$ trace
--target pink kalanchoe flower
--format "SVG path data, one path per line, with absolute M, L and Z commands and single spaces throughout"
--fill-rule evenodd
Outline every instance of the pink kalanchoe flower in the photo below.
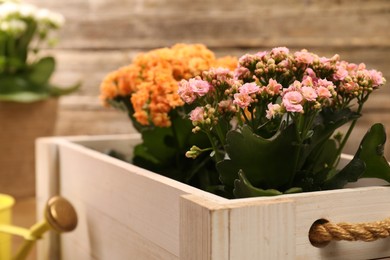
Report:
M 332 64 L 331 66 L 332 57 L 331 59 L 324 57 L 320 57 L 318 60 L 321 66 L 325 68 L 329 68 L 327 69 L 331 68 Z
M 272 57 L 273 56 L 283 56 L 289 54 L 289 49 L 285 47 L 275 47 L 277 48 L 273 48 L 270 53 Z
M 189 80 L 189 84 L 193 92 L 197 94 L 199 96 L 203 96 L 209 92 L 210 88 L 210 84 L 206 81 L 198 79 L 195 79 L 193 78 Z
M 223 100 L 218 103 L 218 111 L 222 113 L 229 112 L 237 113 L 237 109 L 235 105 L 234 107 L 233 100 L 229 99 L 226 100 Z
M 317 83 L 317 86 L 322 86 L 327 88 L 330 87 L 334 88 L 335 87 L 332 81 L 329 81 L 325 79 L 319 79 Z
M 217 67 L 219 68 L 211 68 L 209 71 L 212 76 L 213 74 L 213 78 L 221 82 L 225 82 L 229 79 L 233 77 L 233 75 L 231 71 L 229 69 L 221 67 Z
M 354 72 L 354 71 L 358 70 L 358 65 L 354 63 L 348 63 L 344 61 L 342 61 L 345 65 L 346 69 L 350 72 Z
M 344 90 L 344 92 L 351 94 L 355 94 L 355 92 L 359 90 L 359 86 L 356 82 L 350 81 L 352 82 L 348 82 L 344 84 L 340 85 L 340 89 Z
M 305 81 L 306 77 L 310 77 L 313 82 L 316 82 L 320 79 L 318 79 L 316 74 L 312 68 L 308 68 L 305 70 L 305 74 L 306 74 L 303 78 Z
M 257 60 L 261 60 L 262 58 L 266 56 L 267 52 L 268 51 L 261 51 L 263 52 L 258 52 L 253 56 L 255 56 Z
M 313 63 L 314 59 L 314 58 L 313 54 L 308 52 L 308 51 L 304 49 L 302 50 L 294 53 L 295 59 L 298 63 L 311 64 Z
M 261 61 L 262 56 L 261 56 L 257 54 L 253 55 L 251 54 L 245 54 L 239 58 L 238 63 L 239 64 L 243 66 L 247 66 L 253 63 L 257 63 L 260 59 Z
M 188 104 L 189 104 L 193 103 L 196 98 L 196 96 L 189 84 L 190 83 L 186 80 L 181 80 L 179 83 L 178 94 L 183 101 Z
M 376 70 L 370 70 L 369 72 L 371 80 L 372 80 L 373 87 L 377 87 L 383 84 L 384 84 L 384 79 L 381 72 L 379 72 Z
M 319 79 L 317 83 L 316 89 L 317 95 L 321 98 L 325 98 L 327 99 L 332 97 L 335 93 L 334 88 L 335 90 L 335 86 L 332 81 L 329 81 L 325 79 Z
M 343 80 L 348 76 L 348 72 L 346 68 L 343 66 L 337 66 L 337 70 L 333 76 L 334 79 L 337 80 Z
M 282 69 L 286 69 L 286 70 L 291 68 L 291 64 L 290 60 L 286 59 L 285 59 L 283 60 L 282 60 L 277 64 L 278 68 Z
M 366 67 L 365 63 L 361 63 L 359 64 L 357 69 L 360 70 L 365 70 L 366 68 Z
M 319 98 L 325 98 L 327 99 L 332 97 L 332 94 L 328 88 L 323 86 L 320 86 L 316 88 L 316 92 Z
M 251 74 L 251 73 L 248 68 L 244 67 L 237 67 L 234 71 L 234 79 L 240 79 L 249 78 Z
M 302 81 L 302 85 L 304 86 L 313 87 L 314 85 L 313 79 L 309 76 L 305 76 Z
M 258 93 L 260 89 L 259 86 L 255 85 L 257 84 L 255 83 L 251 82 L 253 83 L 246 83 L 242 85 L 239 89 L 239 92 L 241 93 L 250 94 L 248 95 L 253 94 L 254 94 Z
M 275 104 L 269 103 L 267 106 L 268 110 L 266 112 L 266 118 L 270 120 L 276 116 L 276 115 L 280 114 L 281 110 L 281 106 L 279 104 Z
M 272 96 L 274 96 L 281 93 L 282 89 L 283 88 L 281 84 L 279 84 L 276 80 L 272 79 L 269 79 L 269 83 L 268 84 L 264 90 L 268 94 Z
M 202 107 L 197 107 L 191 111 L 190 116 L 190 120 L 194 123 L 202 123 L 204 120 L 204 108 Z
M 247 93 L 235 93 L 233 103 L 244 109 L 248 107 L 253 100 Z
M 283 89 L 283 91 L 284 93 L 292 91 L 300 91 L 301 87 L 302 87 L 302 83 L 299 81 L 295 80 L 292 85 L 290 85 L 288 89 Z
M 239 58 L 238 63 L 243 65 L 249 63 L 254 59 L 252 58 L 253 56 L 249 54 L 245 54 Z
M 286 92 L 283 96 L 282 102 L 283 106 L 287 109 L 285 110 L 289 112 L 294 112 L 303 113 L 303 107 L 301 103 L 303 101 L 303 97 L 301 93 L 297 91 L 289 91 L 291 92 Z
M 318 96 L 315 89 L 311 87 L 305 86 L 304 85 L 301 89 L 301 93 L 304 99 L 308 101 L 314 101 L 316 100 Z

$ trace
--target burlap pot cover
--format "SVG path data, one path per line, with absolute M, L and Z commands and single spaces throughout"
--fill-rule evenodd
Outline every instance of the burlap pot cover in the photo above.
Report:
M 23 197 L 35 195 L 35 138 L 53 135 L 54 131 L 57 114 L 58 102 L 58 98 L 50 98 L 52 99 L 27 104 L 14 102 L 0 102 L 0 193 L 4 193 L 9 194 L 15 197 Z

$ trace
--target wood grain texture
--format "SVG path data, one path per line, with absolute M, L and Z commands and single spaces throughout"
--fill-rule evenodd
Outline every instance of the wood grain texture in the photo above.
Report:
M 74 0 L 61 3 L 48 0 L 35 0 L 31 2 L 62 12 L 68 20 L 67 25 L 62 32 L 61 48 L 81 48 L 85 49 L 94 48 L 152 48 L 177 42 L 200 41 L 210 46 L 223 47 L 278 45 L 282 42 L 290 46 L 304 45 L 309 46 L 389 46 L 389 17 L 390 3 L 384 0 L 358 1 L 336 0 L 324 2 L 318 0 L 306 1 L 293 1 L 247 0 L 238 2 L 230 0 L 218 1 L 194 1 L 134 0 L 121 0 L 111 1 L 107 0 L 81 1 Z
M 233 260 L 270 259 L 296 259 L 296 251 L 295 242 L 297 238 L 295 231 L 295 225 L 300 222 L 296 217 L 295 204 L 293 200 L 278 198 L 275 200 L 244 201 L 235 205 L 229 205 L 230 210 L 229 217 L 229 259 Z
M 47 202 L 52 196 L 60 195 L 59 184 L 59 156 L 57 143 L 51 138 L 39 138 L 36 143 L 35 149 L 36 159 L 35 169 L 36 173 L 36 202 L 37 208 L 36 212 L 37 218 L 40 220 L 44 218 L 44 211 Z M 49 231 L 44 235 L 44 239 L 37 242 L 38 259 L 56 259 L 59 253 L 59 236 L 55 232 Z
M 183 195 L 180 200 L 180 260 L 201 260 L 224 259 L 230 259 L 229 248 L 229 210 L 216 202 L 198 196 L 190 195 Z
M 204 192 L 121 161 L 111 158 L 92 150 L 86 155 L 82 146 L 58 142 L 59 156 L 57 160 L 59 164 L 59 193 L 73 203 L 78 214 L 79 220 L 77 230 L 61 237 L 62 259 L 76 259 L 81 256 L 77 252 L 79 251 L 93 259 L 125 259 L 130 255 L 136 259 L 177 259 L 179 254 L 179 199 L 181 194 L 192 193 L 198 194 Z M 135 142 L 139 141 L 138 137 L 129 143 L 129 139 L 119 146 L 123 148 L 126 143 L 130 151 Z M 44 168 L 38 175 L 42 184 L 48 177 Z M 45 161 L 45 154 L 41 151 L 39 160 Z M 105 148 L 114 147 L 115 142 L 110 144 L 106 143 Z M 214 196 L 216 201 L 223 198 Z M 86 137 L 87 145 L 90 141 Z M 135 173 L 129 175 L 129 171 Z M 52 185 L 48 181 L 46 185 Z M 77 250 L 69 250 L 74 247 Z

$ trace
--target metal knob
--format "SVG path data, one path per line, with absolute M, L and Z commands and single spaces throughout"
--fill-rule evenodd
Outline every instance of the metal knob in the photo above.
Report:
M 45 211 L 45 218 L 48 223 L 55 231 L 60 232 L 67 232 L 71 231 L 75 229 L 78 221 L 76 212 L 74 208 L 70 202 L 64 198 L 59 196 L 55 196 L 50 199 L 47 204 Z

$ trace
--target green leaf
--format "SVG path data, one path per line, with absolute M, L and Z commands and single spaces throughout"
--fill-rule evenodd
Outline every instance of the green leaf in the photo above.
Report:
M 303 192 L 303 189 L 300 187 L 293 187 L 289 189 L 284 192 L 284 194 L 290 194 L 299 193 Z
M 133 152 L 134 154 L 134 158 L 135 164 L 141 166 L 141 164 L 146 165 L 150 164 L 157 165 L 163 164 L 160 160 L 153 155 L 144 144 L 140 144 L 136 146 L 135 147 Z M 145 168 L 150 169 L 151 169 L 152 166 L 148 166 Z
M 364 161 L 356 157 L 354 157 L 342 170 L 335 174 L 331 176 L 323 183 L 323 187 L 322 188 L 327 190 L 332 189 L 338 189 L 342 188 L 349 182 L 356 182 L 363 174 L 366 168 Z
M 21 76 L 20 77 L 17 73 L 15 76 L 5 75 L 0 75 L 0 94 L 6 94 L 23 91 L 28 91 L 30 86 L 28 81 Z
M 225 148 L 229 157 L 218 163 L 217 167 L 222 182 L 225 186 L 228 192 L 233 189 L 235 180 L 238 179 L 238 173 L 241 169 L 245 174 L 247 179 L 256 187 L 261 187 L 266 189 L 271 188 L 281 188 L 290 182 L 294 174 L 294 166 L 296 162 L 296 158 L 297 145 L 294 144 L 295 130 L 295 126 L 291 125 L 282 131 L 277 133 L 272 139 L 265 139 L 253 133 L 249 126 L 244 126 L 241 132 L 236 130 L 228 132 L 226 140 L 227 144 Z
M 322 171 L 327 168 L 332 167 L 334 162 L 337 160 L 340 155 L 338 154 L 337 153 L 337 145 L 334 139 L 328 139 L 324 144 L 321 151 L 315 159 L 313 171 L 315 173 Z
M 30 82 L 37 86 L 42 86 L 48 83 L 49 80 L 55 69 L 55 61 L 53 57 L 44 57 L 37 62 L 30 66 L 30 69 L 27 78 Z
M 122 153 L 118 151 L 113 149 L 110 149 L 104 152 L 104 154 L 106 154 L 111 157 L 124 161 L 128 161 L 127 160 L 126 156 Z
M 152 158 L 151 162 L 155 164 L 165 165 L 165 166 L 169 165 L 176 153 L 175 148 L 167 145 L 166 140 L 172 136 L 172 130 L 169 128 L 154 127 L 141 132 L 143 143 L 139 145 L 134 154 L 134 161 L 136 162 L 138 159 L 138 157 L 145 157 L 143 158 L 149 160 Z
M 50 96 L 46 93 L 39 93 L 24 91 L 22 92 L 18 92 L 6 94 L 0 94 L 0 100 L 5 101 L 20 102 L 25 103 L 29 103 L 44 100 L 49 98 Z
M 60 96 L 69 94 L 74 92 L 78 90 L 81 86 L 81 82 L 79 82 L 69 87 L 58 87 L 50 85 L 48 86 L 48 90 L 51 96 Z
M 348 108 L 343 109 L 338 111 L 332 111 L 334 110 L 324 108 L 319 115 L 316 120 L 313 134 L 311 138 L 311 143 L 309 149 L 306 149 L 306 154 L 310 161 L 310 157 L 317 157 L 319 153 L 323 153 L 323 146 L 331 137 L 336 129 L 351 121 L 360 117 L 360 115 Z M 336 161 L 337 156 L 333 157 Z M 333 165 L 333 162 L 330 162 L 330 165 Z
M 366 165 L 366 170 L 362 177 L 365 178 L 379 178 L 390 182 L 390 166 L 385 157 L 384 156 L 384 148 L 386 140 L 386 133 L 385 129 L 383 125 L 379 123 L 372 126 L 363 138 L 361 142 L 358 150 L 355 156 L 363 161 Z
M 234 188 L 233 192 L 235 197 L 238 198 L 256 197 L 263 196 L 271 196 L 282 195 L 283 193 L 277 190 L 273 189 L 268 189 L 266 190 L 254 187 L 246 177 L 243 171 L 241 169 L 238 173 L 239 178 L 234 181 Z

